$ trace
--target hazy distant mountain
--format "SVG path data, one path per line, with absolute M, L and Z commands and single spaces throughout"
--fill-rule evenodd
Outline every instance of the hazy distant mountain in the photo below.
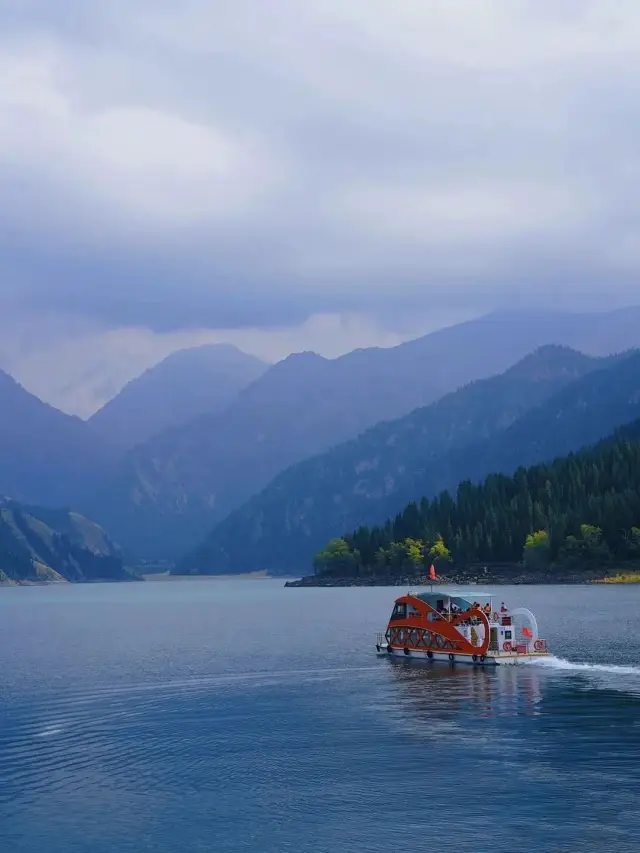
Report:
M 414 411 L 402 419 L 378 424 L 353 440 L 289 468 L 272 481 L 268 487 L 218 525 L 204 545 L 186 558 L 179 570 L 224 571 L 244 571 L 243 566 L 267 568 L 272 571 L 307 570 L 310 557 L 327 539 L 362 524 L 383 518 L 417 494 L 418 498 L 431 489 L 431 473 L 435 468 L 439 477 L 451 452 L 503 433 L 527 412 L 563 388 L 598 367 L 602 362 L 567 348 L 550 346 L 538 350 L 501 375 L 466 385 L 429 406 Z
M 243 388 L 259 377 L 267 367 L 263 361 L 242 352 L 232 345 L 218 344 L 185 349 L 175 352 L 126 385 L 120 392 L 89 419 L 91 426 L 104 437 L 119 447 L 128 449 L 169 428 L 185 423 L 206 412 L 218 412 L 225 408 Z
M 505 431 L 499 439 L 471 448 L 459 457 L 453 474 L 457 484 L 460 467 L 468 472 L 467 476 L 477 480 L 492 472 L 510 473 L 520 466 L 527 466 L 559 456 L 566 456 L 571 452 L 600 440 L 621 426 L 640 417 L 640 351 L 634 351 L 614 358 L 606 359 L 601 367 L 569 385 L 542 404 L 530 410 Z
M 114 466 L 116 454 L 83 420 L 61 412 L 32 395 L 7 374 L 0 370 L 0 495 L 8 494 L 26 502 L 59 505 L 68 504 L 103 480 Z
M 546 311 L 498 312 L 448 328 L 442 329 L 417 340 L 401 345 L 398 350 L 406 349 L 438 365 L 438 375 L 442 386 L 452 390 L 472 380 L 500 373 L 536 349 L 549 344 L 566 346 L 590 355 L 603 356 L 640 347 L 640 306 L 602 313 L 571 313 Z
M 428 375 L 409 363 L 399 373 L 385 370 L 384 350 L 374 350 L 372 359 L 380 364 L 377 370 L 359 353 L 332 361 L 311 353 L 294 354 L 266 371 L 261 377 L 241 392 L 223 412 L 204 415 L 182 426 L 164 432 L 130 451 L 107 488 L 86 505 L 90 515 L 99 519 L 124 547 L 137 555 L 152 557 L 178 556 L 204 536 L 215 520 L 220 519 L 262 487 L 285 466 L 349 437 L 393 412 L 410 410 L 423 399 L 431 400 L 440 393 Z
M 40 507 L 23 506 L 15 501 L 0 500 L 0 583 L 4 582 L 129 580 L 133 578 L 123 567 L 122 558 L 118 549 L 101 528 L 93 522 L 77 514 L 61 510 L 51 510 Z
M 472 380 L 500 373 L 541 345 L 561 343 L 592 353 L 610 353 L 640 342 L 640 308 L 603 314 L 563 314 L 543 312 L 491 315 L 388 349 L 374 348 L 355 351 L 333 361 L 308 352 L 291 356 L 268 370 L 242 392 L 223 412 L 204 416 L 155 437 L 131 451 L 110 484 L 88 506 L 89 514 L 104 523 L 122 545 L 141 555 L 152 557 L 174 556 L 196 544 L 213 525 L 267 485 L 272 478 L 286 467 L 349 439 L 378 422 L 398 418 Z

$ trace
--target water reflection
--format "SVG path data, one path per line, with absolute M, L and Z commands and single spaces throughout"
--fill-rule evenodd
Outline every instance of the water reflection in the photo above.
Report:
M 432 664 L 418 666 L 402 661 L 387 660 L 400 703 L 411 703 L 414 712 L 432 722 L 434 718 L 447 719 L 470 715 L 480 719 L 510 716 L 535 716 L 541 714 L 543 672 L 533 667 L 478 668 Z
M 637 763 L 640 758 L 640 698 L 637 692 L 637 673 L 570 671 L 565 667 L 554 669 L 530 665 L 489 669 L 432 664 L 421 666 L 389 659 L 388 710 L 397 727 L 434 744 L 454 746 L 473 739 L 478 747 L 484 739 L 494 751 L 518 753 L 522 772 L 531 773 L 531 756 L 535 753 L 535 772 L 542 776 L 550 772 L 557 778 L 580 770 L 618 783 L 621 769 L 637 777 Z

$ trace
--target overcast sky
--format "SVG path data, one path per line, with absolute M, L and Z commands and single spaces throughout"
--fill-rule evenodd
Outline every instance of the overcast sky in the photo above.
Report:
M 331 355 L 362 345 L 387 344 L 496 308 L 526 305 L 596 308 L 639 302 L 640 3 L 636 0 L 170 0 L 64 0 L 0 0 L 0 362 L 32 390 L 68 410 L 87 413 L 136 372 L 177 346 L 228 339 L 270 360 L 307 347 Z

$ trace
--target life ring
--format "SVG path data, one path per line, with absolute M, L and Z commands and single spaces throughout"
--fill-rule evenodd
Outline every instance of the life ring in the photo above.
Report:
M 473 654 L 472 657 L 473 662 L 477 662 L 478 658 L 477 654 Z
M 410 650 L 406 647 L 404 647 L 404 654 L 408 656 L 410 654 Z
M 503 644 L 503 651 L 507 652 L 511 652 L 513 649 L 512 643 L 509 641 L 505 641 Z
M 485 659 L 485 655 L 481 655 L 480 658 L 480 663 L 484 663 Z
M 545 644 L 543 640 L 536 640 L 534 643 L 534 647 L 535 651 L 543 651 L 545 647 Z
M 500 621 L 500 617 L 498 613 L 494 611 L 493 616 L 493 621 L 497 623 L 498 622 Z
M 455 655 L 450 653 L 448 657 L 451 662 L 455 661 Z

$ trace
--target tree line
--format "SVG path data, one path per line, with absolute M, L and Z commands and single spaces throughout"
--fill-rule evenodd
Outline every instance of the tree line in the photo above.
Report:
M 615 561 L 640 560 L 640 421 L 635 422 L 589 449 L 536 466 L 518 469 L 512 476 L 492 475 L 478 485 L 467 480 L 459 485 L 455 497 L 446 491 L 434 498 L 409 503 L 401 513 L 379 526 L 362 526 L 350 534 L 331 541 L 314 559 L 315 572 L 341 575 L 410 573 L 428 569 L 429 564 L 467 566 L 477 563 L 519 563 L 542 572 L 556 567 L 579 568 L 602 566 Z

